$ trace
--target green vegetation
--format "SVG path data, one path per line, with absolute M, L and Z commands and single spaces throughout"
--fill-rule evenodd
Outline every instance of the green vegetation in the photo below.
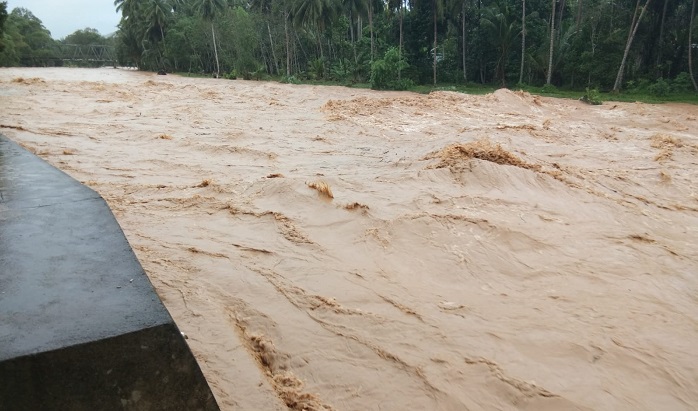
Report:
M 334 84 L 381 89 L 407 89 L 421 92 L 436 89 L 476 92 L 504 86 L 545 95 L 595 100 L 694 101 L 697 89 L 692 75 L 695 19 L 695 0 L 620 0 L 613 2 L 605 0 L 527 0 L 265 0 L 115 0 L 115 8 L 123 15 L 115 38 L 105 39 L 92 29 L 80 30 L 57 42 L 39 21 L 26 9 L 17 8 L 8 15 L 0 45 L 0 65 L 51 65 L 52 43 L 85 44 L 100 41 L 116 45 L 119 62 L 146 70 L 162 70 L 233 79 L 275 79 L 291 83 Z M 0 23 L 4 13 L 0 1 Z
M 601 95 L 597 89 L 590 89 L 588 86 L 584 94 L 580 99 L 582 101 L 589 104 L 594 105 L 601 105 L 602 103 Z
M 53 43 L 50 33 L 43 25 L 40 20 L 33 15 L 29 10 L 22 8 L 15 8 L 7 17 L 4 23 L 2 37 L 2 52 L 0 52 L 0 66 L 14 66 L 18 65 L 29 66 L 40 66 L 47 65 L 46 63 L 51 54 L 50 50 Z M 6 2 L 3 2 L 1 8 L 5 10 Z
M 0 2 L 0 54 L 4 50 L 5 46 L 4 36 L 5 28 L 5 23 L 8 17 L 7 8 L 7 2 Z
M 602 93 L 622 89 L 619 99 L 645 95 L 657 99 L 691 91 L 692 80 L 689 56 L 693 22 L 692 0 L 669 0 L 654 3 L 650 0 L 610 2 L 603 0 L 529 0 L 525 4 L 516 0 L 488 0 L 477 2 L 465 0 L 253 0 L 246 2 L 223 0 L 116 0 L 115 4 L 122 15 L 118 39 L 120 60 L 147 70 L 165 69 L 169 71 L 222 74 L 228 78 L 274 78 L 289 82 L 335 83 L 356 86 L 369 83 L 375 89 L 422 89 L 427 85 L 442 87 L 478 84 L 491 87 L 512 85 L 547 95 L 564 94 L 564 90 L 576 91 L 576 98 L 582 97 L 585 89 L 601 91 L 602 99 L 615 98 Z
M 8 15 L 6 7 L 7 3 L 3 1 L 0 5 L 0 66 L 57 66 L 65 63 L 61 58 L 60 47 L 72 47 L 72 51 L 78 46 L 82 46 L 86 51 L 91 45 L 113 46 L 114 40 L 102 36 L 95 29 L 87 28 L 75 32 L 60 40 L 54 40 L 41 21 L 29 10 L 25 8 L 14 8 Z M 105 63 L 84 61 L 71 63 L 71 64 L 87 66 Z
M 393 47 L 386 51 L 383 59 L 380 59 L 373 62 L 371 68 L 371 88 L 376 89 L 405 90 L 412 85 L 412 80 L 401 78 L 401 72 L 410 67 L 401 56 L 398 49 Z
M 62 42 L 66 44 L 71 44 L 87 46 L 92 45 L 100 45 L 104 44 L 108 42 L 96 29 L 90 28 L 86 28 L 84 29 L 75 31 L 75 32 L 65 37 Z

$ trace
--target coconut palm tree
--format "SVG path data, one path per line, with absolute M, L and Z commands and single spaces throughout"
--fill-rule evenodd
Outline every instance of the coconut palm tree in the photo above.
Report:
M 446 9 L 445 14 L 450 17 L 450 20 L 454 28 L 460 25 L 461 33 L 461 51 L 463 74 L 463 80 L 467 82 L 467 68 L 466 64 L 467 52 L 467 47 L 466 24 L 469 6 L 468 7 L 469 0 L 447 0 L 445 5 Z
M 326 27 L 330 25 L 334 19 L 340 12 L 342 6 L 340 2 L 336 0 L 300 0 L 296 3 L 292 13 L 294 23 L 298 26 L 312 27 L 316 29 L 318 33 L 318 43 L 320 50 L 320 59 L 324 60 L 323 48 L 321 39 Z
M 147 60 L 147 55 L 157 60 L 157 64 L 162 69 L 165 46 L 165 29 L 172 16 L 174 8 L 181 3 L 181 0 L 114 0 L 117 12 L 122 12 L 122 18 L 119 26 L 122 32 L 126 34 L 132 53 L 132 58 L 136 61 L 142 60 L 134 58 L 136 51 Z M 162 41 L 162 51 L 159 45 Z
M 485 9 L 481 21 L 481 25 L 486 31 L 488 40 L 499 52 L 499 57 L 496 68 L 496 74 L 502 86 L 506 86 L 506 68 L 509 58 L 509 53 L 514 41 L 518 35 L 517 26 L 517 20 L 514 11 L 508 2 L 501 1 Z
M 350 31 L 350 35 L 355 63 L 358 63 L 358 57 L 356 51 L 356 46 L 354 30 L 354 23 L 356 18 L 362 16 L 367 15 L 368 11 L 368 0 L 343 0 L 343 5 L 344 11 L 348 13 L 350 22 L 349 27 Z
M 524 64 L 525 58 L 525 52 L 526 30 L 526 25 L 525 21 L 526 13 L 526 0 L 522 0 L 522 24 L 521 22 L 522 27 L 521 32 L 522 38 L 520 70 L 519 77 L 519 84 L 523 83 Z
M 403 8 L 404 8 L 404 0 L 388 0 L 387 3 L 388 9 L 392 16 L 397 10 L 399 21 L 399 40 L 398 55 L 400 60 L 402 59 L 404 38 L 403 32 L 404 18 Z M 398 79 L 402 78 L 401 77 L 401 67 L 398 67 Z
M 299 0 L 296 4 L 294 12 L 294 22 L 300 26 L 313 26 L 320 30 L 324 30 L 334 19 L 340 10 L 341 5 L 338 1 L 332 0 Z
M 639 17 L 637 16 L 637 12 L 640 5 L 640 0 L 638 0 L 636 7 L 635 13 L 630 27 L 629 34 L 623 56 L 616 79 L 613 89 L 614 92 L 619 92 L 621 86 L 626 63 L 630 48 L 633 42 L 639 26 L 646 11 L 652 0 L 647 0 L 645 4 L 640 11 Z
M 224 12 L 228 4 L 225 0 L 194 0 L 194 7 L 198 14 L 202 16 L 203 19 L 210 22 L 213 42 L 214 53 L 216 61 L 216 77 L 220 77 L 220 68 L 215 35 L 214 22 L 215 17 Z
M 115 0 L 114 3 L 117 12 L 121 12 L 123 17 L 126 19 L 136 14 L 139 4 L 138 0 Z
M 690 19 L 688 39 L 688 61 L 689 71 L 692 83 L 696 92 L 698 92 L 698 84 L 697 84 L 693 73 L 692 56 L 692 50 L 693 46 L 692 39 L 693 24 L 694 20 L 696 4 L 696 0 L 693 0 L 692 3 L 691 15 Z
M 552 75 L 553 59 L 554 44 L 555 22 L 556 0 L 552 0 L 552 10 L 550 30 L 550 37 L 549 56 L 548 72 L 547 70 L 546 84 L 549 85 L 551 84 Z
M 160 39 L 163 43 L 163 47 L 165 43 L 164 27 L 171 16 L 172 6 L 165 1 L 161 0 L 148 0 L 143 5 L 143 17 L 149 28 L 147 32 L 159 31 Z
M 433 85 L 436 85 L 437 78 L 437 74 L 438 38 L 438 21 L 444 17 L 445 0 L 430 0 L 432 14 L 433 20 L 433 34 L 434 36 L 432 53 L 433 55 Z

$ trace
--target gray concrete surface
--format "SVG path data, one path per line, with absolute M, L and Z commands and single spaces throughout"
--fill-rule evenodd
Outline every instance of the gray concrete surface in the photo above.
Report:
M 108 206 L 97 193 L 0 135 L 0 382 L 0 410 L 104 410 L 219 409 L 193 356 L 169 314 L 159 299 Z

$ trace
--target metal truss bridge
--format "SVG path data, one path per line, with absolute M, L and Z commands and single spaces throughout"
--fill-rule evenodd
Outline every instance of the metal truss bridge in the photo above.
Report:
M 115 48 L 111 46 L 101 45 L 87 45 L 65 44 L 57 44 L 53 49 L 54 58 L 66 61 L 82 61 L 89 62 L 116 63 L 117 60 Z

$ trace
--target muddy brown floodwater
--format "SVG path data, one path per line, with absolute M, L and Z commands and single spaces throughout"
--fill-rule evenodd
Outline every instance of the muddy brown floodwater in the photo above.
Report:
M 0 131 L 100 193 L 108 202 L 162 299 L 188 340 L 223 410 L 696 410 L 698 404 L 698 105 L 607 103 L 597 106 L 503 90 L 482 97 L 439 91 L 428 95 L 260 82 L 185 78 L 114 69 L 0 69 Z

